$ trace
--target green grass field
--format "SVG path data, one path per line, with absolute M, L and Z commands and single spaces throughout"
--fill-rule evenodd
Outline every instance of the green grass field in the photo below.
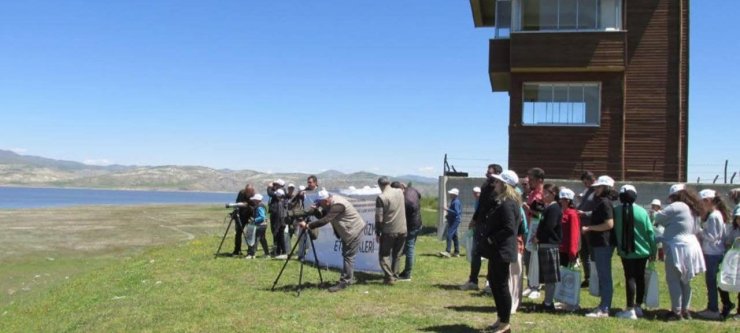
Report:
M 332 294 L 317 284 L 319 279 L 315 268 L 308 265 L 303 278 L 310 284 L 298 298 L 295 292 L 300 265 L 296 260 L 289 263 L 276 292 L 269 291 L 283 262 L 266 259 L 247 260 L 223 257 L 215 260 L 213 254 L 221 239 L 223 210 L 201 207 L 153 207 L 119 208 L 111 213 L 88 207 L 68 209 L 63 216 L 84 216 L 88 218 L 65 220 L 47 211 L 47 218 L 70 227 L 43 242 L 27 239 L 13 240 L 23 229 L 16 228 L 23 222 L 32 223 L 39 211 L 5 211 L 0 214 L 0 221 L 3 225 L 2 250 L 14 253 L 0 258 L 0 284 L 3 288 L 0 312 L 0 332 L 122 332 L 210 332 L 233 331 L 266 332 L 409 332 L 479 332 L 496 320 L 493 299 L 478 292 L 463 292 L 457 288 L 468 276 L 469 266 L 463 257 L 444 259 L 435 256 L 445 245 L 432 234 L 418 238 L 417 259 L 412 282 L 400 282 L 394 286 L 384 286 L 380 275 L 358 274 L 359 283 L 340 293 Z M 535 302 L 526 301 L 512 320 L 513 330 L 539 332 L 731 332 L 740 330 L 740 322 L 714 322 L 699 320 L 666 323 L 654 317 L 662 311 L 647 311 L 645 320 L 587 319 L 580 313 L 533 313 Z M 97 246 L 90 250 L 90 245 L 64 240 L 85 228 L 71 228 L 76 222 L 95 220 L 96 226 L 114 226 L 97 237 Z M 624 307 L 624 281 L 620 264 L 615 255 L 614 266 L 615 289 L 614 308 Z M 700 310 L 707 305 L 703 277 L 693 280 L 693 309 Z M 599 301 L 582 290 L 581 305 L 586 308 L 594 307 Z M 669 304 L 665 283 L 661 281 L 661 308 L 666 309 Z M 322 271 L 325 281 L 337 281 L 338 271 Z M 424 218 L 428 228 L 436 221 L 434 213 L 426 210 Z M 233 236 L 227 239 L 222 252 L 231 251 Z M 120 222 L 124 214 L 133 231 L 120 231 L 129 227 Z M 120 237 L 133 244 L 128 248 L 116 242 Z M 7 223 L 15 227 L 6 229 Z

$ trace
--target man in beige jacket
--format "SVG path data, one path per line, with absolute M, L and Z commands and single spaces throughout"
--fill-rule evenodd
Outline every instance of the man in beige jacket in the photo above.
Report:
M 398 277 L 399 271 L 400 258 L 404 251 L 404 247 L 407 230 L 405 211 L 405 205 L 404 196 L 402 190 L 389 186 L 391 181 L 386 177 L 379 177 L 378 184 L 382 192 L 376 199 L 375 228 L 379 243 L 379 256 L 380 266 L 384 274 L 384 283 L 388 285 L 394 284 Z

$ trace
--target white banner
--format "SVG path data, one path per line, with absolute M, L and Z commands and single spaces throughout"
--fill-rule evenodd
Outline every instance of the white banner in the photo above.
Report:
M 379 244 L 376 240 L 374 219 L 376 198 L 380 191 L 374 194 L 355 194 L 343 195 L 354 207 L 361 216 L 365 223 L 365 227 L 361 235 L 361 242 L 357 253 L 355 259 L 354 267 L 356 271 L 382 273 L 379 264 Z M 327 224 L 320 228 L 318 239 L 314 240 L 314 244 L 318 258 L 321 267 L 331 267 L 341 270 L 343 266 L 342 248 L 342 244 L 340 239 L 336 237 L 331 224 Z M 306 197 L 305 204 L 307 209 L 315 200 L 317 192 L 306 192 Z M 314 263 L 314 258 L 313 253 L 309 250 L 306 256 L 306 261 Z M 332 192 L 332 195 L 339 195 Z

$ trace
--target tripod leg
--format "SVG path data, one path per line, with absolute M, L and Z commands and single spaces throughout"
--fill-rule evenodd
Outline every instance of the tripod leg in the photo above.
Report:
M 228 233 L 232 223 L 234 221 L 233 217 L 229 222 L 229 223 L 223 236 L 219 246 L 215 254 L 214 259 L 218 257 L 219 254 L 225 239 Z
M 271 291 L 274 291 L 276 286 L 288 263 L 292 257 L 296 249 L 302 238 L 305 234 L 303 231 L 298 238 L 298 242 L 294 245 L 278 275 L 272 286 Z
M 320 283 L 323 284 L 323 280 L 319 262 L 314 243 L 313 239 L 309 237 L 311 247 L 315 260 L 315 262 L 319 276 L 320 280 Z
M 304 261 L 302 259 L 300 268 L 299 279 L 297 289 L 297 293 L 299 297 L 302 287 L 302 281 L 304 265 Z

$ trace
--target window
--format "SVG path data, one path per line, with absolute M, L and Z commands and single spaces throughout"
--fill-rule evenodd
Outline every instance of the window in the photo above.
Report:
M 534 126 L 600 126 L 600 83 L 524 83 L 523 92 L 522 125 Z
M 621 30 L 621 0 L 513 0 L 512 10 L 513 31 L 616 31 Z
M 500 39 L 507 39 L 510 37 L 511 27 L 511 21 L 512 13 L 511 0 L 497 0 L 496 5 L 496 15 L 495 38 Z

